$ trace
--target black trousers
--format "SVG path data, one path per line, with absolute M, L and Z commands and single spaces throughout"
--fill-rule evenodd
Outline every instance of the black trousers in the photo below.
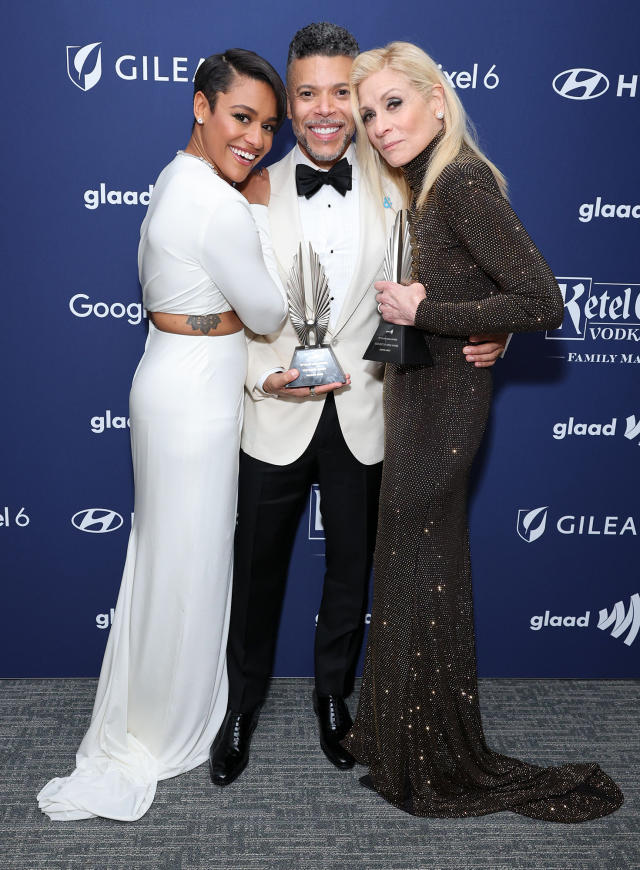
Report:
M 326 569 L 315 637 L 315 681 L 318 694 L 346 696 L 351 692 L 362 639 L 375 537 L 382 464 L 365 465 L 356 460 L 347 446 L 339 426 L 334 397 L 329 393 L 313 438 L 302 456 L 287 466 L 272 465 L 241 453 L 232 605 L 227 656 L 230 687 L 229 707 L 238 712 L 247 712 L 264 702 L 271 676 L 281 610 L 291 554 L 299 521 L 306 504 L 311 484 L 317 481 L 321 494 L 320 510 L 325 530 Z

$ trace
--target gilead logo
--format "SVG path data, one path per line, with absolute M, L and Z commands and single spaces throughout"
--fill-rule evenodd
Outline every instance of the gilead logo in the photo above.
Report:
M 97 42 L 82 46 L 66 46 L 67 62 L 67 74 L 72 83 L 81 90 L 86 92 L 95 86 L 101 78 L 102 70 L 102 55 L 101 42 Z
M 609 515 L 605 516 L 589 515 L 562 515 L 555 522 L 555 528 L 557 532 L 563 535 L 612 536 L 637 535 L 637 529 L 636 522 L 633 516 L 627 516 Z M 526 542 L 531 543 L 539 539 L 546 532 L 549 506 L 543 506 L 530 509 L 522 509 L 518 510 L 516 531 L 520 538 Z
M 195 59 L 184 56 L 138 55 L 124 54 L 113 59 L 108 50 L 104 69 L 113 69 L 112 75 L 125 82 L 145 81 L 160 82 L 192 83 L 198 68 L 205 58 L 201 57 Z M 100 80 L 103 72 L 102 53 L 102 42 L 95 42 L 83 46 L 73 45 L 66 46 L 68 77 L 75 86 L 85 92 L 93 88 Z M 485 76 L 485 86 L 491 89 L 494 77 L 497 83 L 497 76 L 491 77 L 491 70 Z

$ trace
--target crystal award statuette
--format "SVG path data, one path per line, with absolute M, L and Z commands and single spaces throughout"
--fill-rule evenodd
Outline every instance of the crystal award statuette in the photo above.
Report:
M 295 348 L 290 367 L 299 370 L 299 376 L 285 387 L 290 388 L 319 386 L 335 382 L 346 383 L 345 375 L 330 346 L 323 344 L 329 324 L 330 312 L 330 297 L 327 277 L 318 256 L 309 243 L 309 270 L 311 286 L 311 303 L 308 307 L 306 298 L 304 268 L 301 244 L 290 270 L 287 284 L 290 319 L 302 345 Z
M 408 365 L 433 365 L 433 361 L 422 331 L 413 326 L 405 326 L 389 323 L 381 318 L 379 325 L 363 357 L 367 360 Z M 383 268 L 383 280 L 406 285 L 412 282 L 412 249 L 409 224 L 406 210 L 399 210 L 388 241 Z

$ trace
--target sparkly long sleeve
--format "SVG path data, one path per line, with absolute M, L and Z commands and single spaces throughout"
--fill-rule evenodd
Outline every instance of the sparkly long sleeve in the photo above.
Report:
M 427 264 L 420 271 L 428 296 L 418 307 L 415 325 L 431 333 L 460 336 L 476 333 L 533 331 L 559 327 L 563 316 L 563 301 L 553 273 L 508 202 L 501 194 L 489 167 L 477 158 L 466 162 L 451 164 L 442 173 L 433 192 L 434 205 L 451 231 L 453 246 L 441 254 L 450 257 L 457 285 L 462 278 L 465 283 L 454 302 L 433 298 L 429 291 L 429 272 Z M 420 252 L 421 266 L 423 261 L 422 230 L 429 227 L 429 220 L 418 214 L 414 226 Z
M 560 296 L 550 271 L 494 185 L 478 169 L 479 159 L 465 148 L 446 172 L 446 191 L 440 178 L 424 210 L 412 216 L 414 267 L 428 294 L 419 312 L 434 365 L 386 364 L 384 391 L 385 447 L 374 565 L 374 594 L 357 719 L 342 744 L 370 771 L 364 781 L 393 805 L 420 817 L 461 818 L 508 810 L 535 819 L 569 823 L 606 816 L 621 805 L 624 797 L 613 780 L 596 763 L 576 763 L 544 768 L 498 752 L 486 743 L 478 696 L 473 599 L 467 505 L 469 477 L 489 417 L 492 391 L 491 369 L 470 365 L 462 352 L 467 335 L 487 330 L 534 329 L 557 324 L 561 311 Z M 437 140 L 402 169 L 416 199 Z

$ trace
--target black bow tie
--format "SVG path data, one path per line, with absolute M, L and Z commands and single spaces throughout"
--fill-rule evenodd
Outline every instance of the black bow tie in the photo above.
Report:
M 298 196 L 304 195 L 308 200 L 325 184 L 333 186 L 343 197 L 348 190 L 352 190 L 352 167 L 346 158 L 342 158 L 328 171 L 316 170 L 306 164 L 296 164 L 296 186 Z

